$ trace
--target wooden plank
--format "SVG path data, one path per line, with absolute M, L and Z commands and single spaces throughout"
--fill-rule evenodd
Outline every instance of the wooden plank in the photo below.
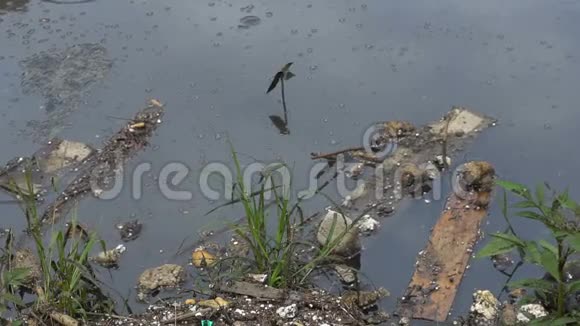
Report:
M 464 191 L 456 191 L 449 196 L 444 209 L 437 223 L 433 229 L 426 248 L 419 253 L 415 271 L 411 281 L 403 297 L 400 302 L 398 314 L 405 317 L 441 322 L 445 321 L 451 308 L 459 286 L 468 266 L 469 260 L 479 235 L 480 226 L 487 214 L 487 208 L 491 198 L 490 194 L 493 186 L 493 168 L 487 162 L 470 162 L 465 164 L 464 177 Z

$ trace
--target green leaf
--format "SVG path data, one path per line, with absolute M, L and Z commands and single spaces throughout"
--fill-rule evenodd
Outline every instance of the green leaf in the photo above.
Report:
M 541 254 L 540 261 L 541 264 L 544 269 L 553 276 L 556 280 L 561 281 L 560 276 L 558 268 L 558 257 L 548 250 L 544 250 Z
M 495 234 L 490 234 L 490 236 L 495 238 L 499 238 L 512 243 L 519 247 L 524 247 L 526 243 L 516 236 L 510 233 L 493 233 Z
M 577 280 L 568 284 L 567 285 L 567 292 L 568 294 L 572 294 L 578 291 L 580 291 L 580 280 Z
M 532 208 L 536 207 L 536 205 L 533 201 L 523 200 L 525 201 L 521 201 L 513 205 L 513 207 L 518 208 Z
M 538 241 L 539 245 L 543 248 L 549 251 L 555 255 L 557 258 L 558 254 L 558 249 L 553 245 L 542 239 Z
M 20 298 L 8 292 L 4 292 L 6 293 L 2 294 L 2 298 L 17 305 L 22 305 L 22 302 Z
M 507 240 L 503 238 L 494 235 L 490 235 L 494 237 L 477 253 L 475 257 L 478 258 L 487 257 L 509 252 L 518 246 L 514 241 Z
M 280 71 L 276 73 L 271 83 L 268 88 L 266 93 L 268 93 L 272 91 L 277 85 L 281 78 L 283 78 L 284 74 L 282 71 Z
M 525 185 L 513 182 L 502 180 L 496 180 L 496 184 L 507 190 L 517 194 L 520 195 L 528 191 Z
M 535 264 L 541 264 L 541 255 L 536 243 L 532 241 L 527 241 L 524 247 L 525 259 L 528 262 Z
M 574 251 L 579 252 L 580 252 L 580 233 L 576 233 L 576 234 L 569 235 L 566 239 L 567 239 L 569 245 Z
M 536 195 L 537 201 L 541 204 L 543 203 L 545 199 L 544 192 L 544 187 L 542 184 L 538 184 L 536 188 Z
M 554 319 L 552 318 L 547 317 L 547 318 L 533 320 L 528 324 L 530 325 L 539 326 L 537 325 L 562 326 L 560 325 L 576 324 L 577 321 L 578 320 L 572 317 L 562 317 Z
M 530 211 L 519 211 L 521 212 L 517 212 L 516 215 L 527 218 L 535 220 L 540 220 L 541 222 L 544 218 L 543 216 L 537 213 Z
M 527 278 L 529 279 L 523 279 L 515 281 L 508 283 L 508 287 L 511 289 L 518 288 L 529 288 L 546 291 L 549 291 L 553 289 L 555 285 L 554 283 L 543 279 Z

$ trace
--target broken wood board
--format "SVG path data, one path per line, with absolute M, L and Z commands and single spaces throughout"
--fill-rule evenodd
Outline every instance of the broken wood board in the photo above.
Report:
M 399 305 L 399 315 L 411 318 L 429 320 L 439 322 L 445 321 L 451 308 L 459 286 L 468 266 L 469 259 L 480 233 L 480 226 L 487 214 L 487 208 L 490 202 L 494 172 L 492 166 L 485 162 L 469 162 L 464 165 L 465 169 L 460 174 L 465 174 L 462 179 L 464 183 L 449 196 L 444 209 L 437 223 L 433 229 L 426 248 L 419 253 L 418 259 L 412 279 Z

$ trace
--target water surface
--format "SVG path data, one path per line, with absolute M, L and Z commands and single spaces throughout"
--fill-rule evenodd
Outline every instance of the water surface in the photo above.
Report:
M 292 166 L 297 188 L 307 186 L 311 151 L 330 151 L 359 144 L 364 128 L 374 121 L 400 119 L 420 124 L 440 118 L 452 105 L 463 105 L 500 120 L 499 125 L 481 135 L 454 164 L 481 158 L 492 163 L 501 177 L 531 184 L 546 181 L 560 189 L 570 185 L 572 195 L 580 194 L 576 185 L 579 157 L 574 134 L 580 117 L 578 85 L 580 81 L 580 42 L 578 38 L 580 6 L 579 1 L 436 1 L 210 1 L 128 1 L 102 0 L 73 4 L 0 0 L 0 162 L 31 153 L 38 147 L 26 122 L 46 119 L 43 97 L 32 95 L 24 96 L 20 86 L 21 60 L 40 51 L 83 43 L 101 43 L 115 62 L 110 75 L 83 98 L 83 104 L 63 122 L 58 136 L 99 146 L 104 139 L 122 126 L 125 121 L 111 117 L 129 118 L 152 96 L 166 103 L 166 116 L 150 147 L 128 165 L 128 169 L 147 161 L 154 168 L 144 179 L 146 187 L 140 200 L 132 199 L 129 187 L 115 201 L 83 201 L 78 210 L 79 218 L 113 245 L 120 241 L 113 224 L 137 217 L 146 224 L 141 238 L 129 243 L 120 270 L 102 274 L 109 284 L 125 294 L 143 269 L 167 262 L 186 263 L 187 257 L 172 257 L 181 240 L 221 221 L 240 217 L 240 209 L 229 209 L 210 217 L 202 215 L 214 205 L 199 193 L 199 172 L 209 162 L 222 162 L 231 165 L 227 140 L 229 136 L 245 163 L 283 160 Z M 400 296 L 413 272 L 416 253 L 424 247 L 426 239 L 443 206 L 442 200 L 427 204 L 417 200 L 383 223 L 381 232 L 364 243 L 363 271 L 376 286 L 383 286 Z M 474 261 L 460 289 L 454 314 L 466 313 L 475 288 L 500 289 L 503 276 L 493 270 L 490 261 Z M 156 184 L 156 175 L 168 162 L 181 162 L 192 168 L 186 182 L 179 187 L 195 191 L 192 201 L 182 202 L 164 199 Z M 293 62 L 295 77 L 286 83 L 291 135 L 280 135 L 267 116 L 282 113 L 276 92 L 265 94 L 271 75 L 286 62 Z M 2 227 L 22 228 L 24 222 L 16 205 L 2 205 Z M 515 223 L 524 235 L 534 237 L 546 236 L 535 223 Z M 505 227 L 495 207 L 483 229 L 489 232 Z M 329 204 L 320 198 L 306 203 L 306 210 L 313 212 Z M 532 268 L 522 271 L 521 277 L 538 274 Z M 385 301 L 385 308 L 394 307 L 395 299 Z

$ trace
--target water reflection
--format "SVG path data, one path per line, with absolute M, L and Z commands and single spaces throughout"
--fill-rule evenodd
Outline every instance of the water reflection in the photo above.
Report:
M 4 14 L 11 11 L 18 12 L 25 12 L 27 9 L 27 5 L 29 1 L 30 0 L 0 0 L 0 15 Z

